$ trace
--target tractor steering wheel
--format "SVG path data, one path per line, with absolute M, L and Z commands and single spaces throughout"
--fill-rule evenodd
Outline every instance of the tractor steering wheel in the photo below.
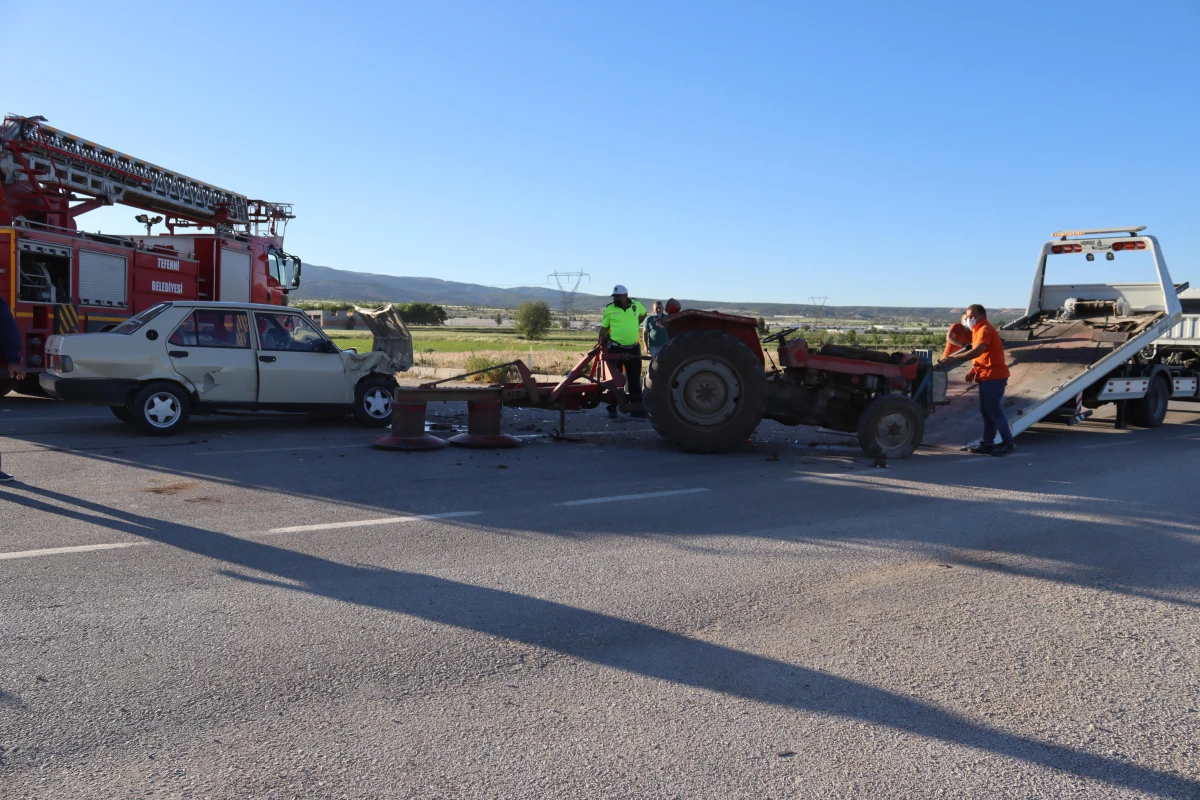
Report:
M 785 343 L 785 337 L 799 330 L 799 327 L 791 327 L 779 331 L 768 336 L 762 339 L 762 343 L 767 343 L 775 341 L 780 341 L 781 343 Z

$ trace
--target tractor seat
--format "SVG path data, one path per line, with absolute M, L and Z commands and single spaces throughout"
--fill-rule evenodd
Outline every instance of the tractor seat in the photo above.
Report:
M 855 347 L 829 344 L 824 344 L 819 351 L 821 355 L 860 360 L 883 364 L 899 364 L 904 354 L 898 353 L 892 354 Z

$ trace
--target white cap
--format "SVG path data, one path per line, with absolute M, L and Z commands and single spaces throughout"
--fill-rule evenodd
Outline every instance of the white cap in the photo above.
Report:
M 624 295 L 629 294 L 625 286 L 618 284 L 613 287 L 612 295 Z

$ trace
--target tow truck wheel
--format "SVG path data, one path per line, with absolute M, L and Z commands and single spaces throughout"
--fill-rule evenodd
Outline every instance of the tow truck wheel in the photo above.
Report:
M 901 395 L 884 395 L 874 399 L 864 410 L 858 422 L 858 439 L 863 450 L 867 455 L 877 458 L 905 458 L 913 453 L 922 440 L 924 432 L 924 420 L 920 407 L 909 398 Z
M 138 392 L 135 396 L 130 409 L 134 424 L 146 434 L 154 436 L 166 436 L 177 432 L 185 426 L 190 415 L 190 401 L 185 391 L 180 387 L 168 382 L 156 382 L 148 385 Z
M 119 420 L 128 424 L 135 424 L 134 416 L 129 408 L 125 406 L 112 405 L 110 409 L 114 416 Z
M 745 442 L 761 422 L 767 403 L 767 381 L 761 362 L 749 348 L 733 335 L 718 331 L 693 331 L 671 340 L 650 363 L 645 383 L 644 402 L 652 423 L 658 433 L 683 448 L 698 452 L 722 452 Z
M 1134 401 L 1132 411 L 1133 422 L 1136 426 L 1146 428 L 1154 428 L 1159 426 L 1163 423 L 1167 411 L 1170 392 L 1168 381 L 1164 376 L 1160 375 L 1153 378 L 1145 396 L 1138 400 Z
M 355 402 L 353 412 L 358 422 L 366 427 L 381 428 L 391 423 L 392 401 L 397 384 L 394 379 L 384 375 L 374 374 L 362 379 L 357 385 L 355 392 Z

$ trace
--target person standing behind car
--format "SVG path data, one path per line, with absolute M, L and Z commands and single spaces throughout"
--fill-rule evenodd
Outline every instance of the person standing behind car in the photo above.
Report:
M 669 335 L 664 323 L 667 316 L 664 312 L 662 301 L 655 301 L 652 306 L 652 313 L 645 318 L 643 330 L 643 341 L 652 360 L 668 341 Z
M 0 354 L 3 358 L 8 375 L 11 379 L 20 380 L 24 378 L 24 373 L 20 365 L 22 345 L 20 332 L 12 313 L 4 299 L 0 297 Z M 0 482 L 10 482 L 14 480 L 13 476 L 0 469 Z

